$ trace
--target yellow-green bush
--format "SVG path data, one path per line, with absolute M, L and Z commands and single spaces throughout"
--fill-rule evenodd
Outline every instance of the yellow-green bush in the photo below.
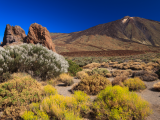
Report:
M 91 95 L 95 95 L 101 90 L 105 89 L 106 86 L 111 85 L 111 82 L 106 78 L 98 74 L 95 75 L 86 77 L 81 80 L 78 84 L 78 85 L 75 86 L 71 89 L 75 90 L 79 90 L 83 91 L 87 94 Z
M 11 76 L 13 76 L 13 79 L 12 79 L 7 82 L 1 83 L 0 86 L 0 108 L 4 108 L 4 117 L 6 114 L 7 118 L 14 118 L 20 115 L 20 113 L 26 110 L 27 105 L 33 102 L 37 102 L 41 101 L 44 97 L 45 96 L 44 89 L 41 85 L 40 83 L 39 83 L 29 75 L 25 74 L 26 75 L 19 73 L 15 73 Z
M 74 82 L 73 81 L 73 77 L 68 74 L 64 73 L 62 73 L 62 75 L 61 73 L 57 79 L 59 79 L 57 80 L 62 82 L 65 83 L 66 86 L 69 86 L 73 84 Z
M 90 97 L 85 93 L 82 91 L 75 91 L 73 96 L 76 100 L 80 106 L 81 112 L 84 112 L 82 113 L 86 114 L 90 112 L 90 107 L 92 104 Z
M 46 85 L 45 87 L 44 85 L 44 90 L 46 95 L 53 95 L 57 94 L 57 90 L 53 87 L 50 85 Z
M 95 112 L 96 116 L 97 119 L 101 119 L 118 120 L 130 120 L 134 119 L 138 120 L 142 120 L 147 116 L 152 113 L 152 111 L 148 102 L 144 100 L 134 92 L 129 92 L 128 87 L 113 86 L 114 87 L 110 86 L 107 87 L 99 93 L 96 99 L 93 104 L 93 108 Z
M 35 115 L 34 114 L 32 111 L 25 111 L 23 115 L 21 117 L 25 120 L 38 120 L 38 117 Z
M 79 79 L 81 79 L 88 76 L 88 74 L 84 71 L 80 71 L 76 73 L 76 77 Z
M 23 115 L 20 117 L 23 118 L 25 120 L 50 120 L 48 115 L 44 112 L 39 110 L 37 110 L 37 115 L 34 115 L 34 112 L 30 111 L 25 111 Z
M 142 90 L 146 88 L 146 86 L 144 82 L 138 77 L 134 77 L 136 78 L 131 78 L 124 81 L 124 85 L 130 88 L 128 89 L 131 90 L 136 90 L 134 91 L 138 90 Z
M 40 104 L 38 103 L 39 104 L 31 103 L 33 104 L 28 107 L 30 107 L 30 111 L 31 111 L 35 114 L 37 114 L 37 111 L 42 111 L 48 115 L 52 118 L 57 119 L 61 119 L 70 120 L 71 118 L 75 120 L 79 120 L 81 119 L 80 114 L 80 109 L 79 105 L 80 105 L 74 97 L 65 97 L 61 95 L 57 94 L 53 95 L 47 97 L 42 100 Z M 40 118 L 41 118 L 40 114 L 39 117 Z M 38 117 L 37 115 L 36 117 Z M 79 109 L 78 108 L 79 106 Z
M 29 110 L 31 111 L 25 111 L 25 112 L 21 117 L 25 120 L 29 119 L 42 120 L 47 120 L 51 118 L 53 119 L 64 120 L 82 120 L 81 117 L 81 113 L 85 113 L 86 114 L 91 110 L 92 102 L 91 103 L 90 98 L 88 95 L 81 91 L 76 91 L 73 95 L 72 97 L 65 97 L 61 95 L 57 94 L 48 96 L 44 98 L 41 102 L 37 103 L 33 103 L 29 105 Z M 28 117 L 29 116 L 31 117 Z

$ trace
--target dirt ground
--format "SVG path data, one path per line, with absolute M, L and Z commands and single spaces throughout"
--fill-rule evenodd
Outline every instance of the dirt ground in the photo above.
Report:
M 88 56 L 127 56 L 134 55 L 143 54 L 147 52 L 159 53 L 157 52 L 159 51 L 140 51 L 126 50 L 111 50 L 107 51 L 88 51 L 74 52 L 66 52 L 58 53 L 64 56 L 70 56 L 74 57 L 79 56 L 77 57 Z

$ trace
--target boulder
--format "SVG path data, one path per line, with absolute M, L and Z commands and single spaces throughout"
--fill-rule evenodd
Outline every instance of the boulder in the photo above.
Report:
M 42 27 L 42 26 L 36 23 L 34 23 L 29 27 L 29 31 L 27 36 L 25 40 L 23 41 L 26 43 L 39 44 L 37 43 L 41 44 L 51 50 L 55 52 L 56 52 L 54 43 L 53 43 L 49 32 L 46 27 Z
M 26 36 L 25 31 L 19 26 L 12 26 L 8 24 L 7 23 L 4 35 L 3 40 L 2 46 L 7 45 L 8 45 L 14 42 L 18 43 L 19 42 L 23 42 L 23 40 Z

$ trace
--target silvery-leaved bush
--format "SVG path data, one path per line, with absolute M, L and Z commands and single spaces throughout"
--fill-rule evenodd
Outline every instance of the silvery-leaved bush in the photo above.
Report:
M 12 62 L 13 61 L 15 60 L 11 58 L 10 53 L 7 49 L 6 51 L 3 47 L 0 47 L 0 68 L 4 69 L 3 70 L 3 72 L 7 72 L 9 70 L 8 63 Z
M 12 70 L 16 70 L 20 68 L 20 67 L 26 70 L 30 70 L 34 72 L 35 73 L 39 73 L 39 76 L 43 77 L 46 75 L 59 74 L 63 72 L 68 72 L 69 63 L 68 65 L 68 63 L 63 56 L 60 55 L 39 44 L 33 45 L 35 44 L 27 44 L 26 43 L 19 45 L 9 46 L 4 50 L 5 49 L 0 50 L 4 52 L 4 55 L 7 55 L 9 60 L 4 59 L 4 58 L 3 54 L 1 57 L 0 55 L 0 60 L 4 60 L 4 62 L 11 62 L 9 69 L 11 66 L 16 68 L 12 69 Z M 3 67 L 6 67 L 4 63 Z M 14 59 L 14 63 L 13 61 Z

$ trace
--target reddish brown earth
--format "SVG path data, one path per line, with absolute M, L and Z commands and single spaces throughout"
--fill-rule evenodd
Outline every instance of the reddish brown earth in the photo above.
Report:
M 146 51 L 140 51 L 126 50 L 112 50 L 108 51 L 87 51 L 73 52 L 64 52 L 58 53 L 64 56 L 76 57 L 87 56 L 128 56 L 132 55 L 145 54 L 147 52 L 159 53 L 157 52 L 159 51 L 148 51 L 150 50 Z

